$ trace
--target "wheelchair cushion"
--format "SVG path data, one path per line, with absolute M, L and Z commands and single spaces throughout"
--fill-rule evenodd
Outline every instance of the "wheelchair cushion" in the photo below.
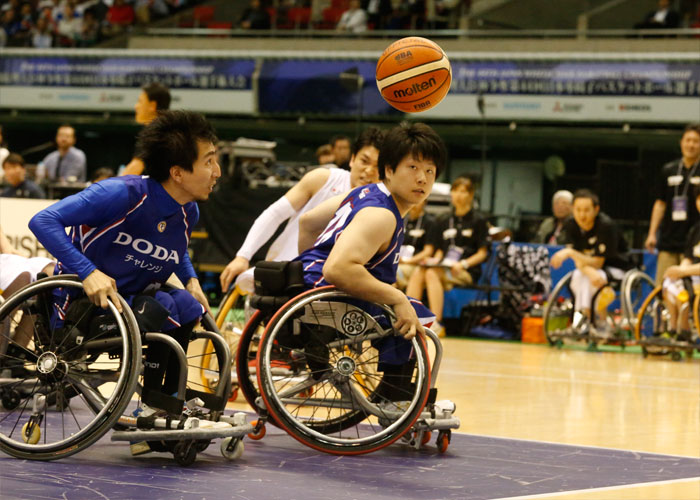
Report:
M 283 295 L 290 296 L 295 295 L 305 288 L 303 277 L 303 269 L 301 261 L 283 261 L 279 262 L 271 261 L 262 261 L 257 263 L 254 272 L 255 294 L 262 296 L 278 296 Z

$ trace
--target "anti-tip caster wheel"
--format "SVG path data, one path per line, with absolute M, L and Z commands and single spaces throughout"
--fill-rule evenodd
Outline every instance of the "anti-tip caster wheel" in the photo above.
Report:
M 257 420 L 251 423 L 254 427 L 254 430 L 246 435 L 252 440 L 259 440 L 263 438 L 266 434 L 266 430 L 265 423 L 259 420 Z
M 196 446 L 194 442 L 190 441 L 179 441 L 175 446 L 173 450 L 173 454 L 176 462 L 182 466 L 188 466 L 195 462 L 197 454 Z
M 25 443 L 32 444 L 36 444 L 39 442 L 41 434 L 40 426 L 36 424 L 32 424 L 31 429 L 29 428 L 30 424 L 29 422 L 23 425 L 22 430 L 22 438 Z
M 244 446 L 243 441 L 239 438 L 228 437 L 221 441 L 220 449 L 222 454 L 226 459 L 231 460 L 235 460 L 241 457 L 244 451 Z
M 439 452 L 444 454 L 448 449 L 451 438 L 451 431 L 447 430 L 448 431 L 440 431 L 437 438 L 436 444 Z

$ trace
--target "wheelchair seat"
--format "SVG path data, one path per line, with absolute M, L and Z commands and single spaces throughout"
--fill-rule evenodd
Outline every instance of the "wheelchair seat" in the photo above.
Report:
M 303 267 L 300 261 L 262 261 L 257 263 L 254 271 L 255 293 L 251 298 L 251 306 L 259 310 L 269 311 L 278 309 L 290 299 L 305 290 L 306 286 L 303 279 Z

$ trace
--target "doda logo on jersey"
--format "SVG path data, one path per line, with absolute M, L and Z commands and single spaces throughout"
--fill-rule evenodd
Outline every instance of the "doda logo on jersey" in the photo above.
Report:
M 148 255 L 156 259 L 166 262 L 172 260 L 177 264 L 179 264 L 179 257 L 175 250 L 169 250 L 161 246 L 152 244 L 152 243 L 144 239 L 139 238 L 135 239 L 130 235 L 120 231 L 113 243 L 121 245 L 130 246 L 136 251 L 142 254 Z

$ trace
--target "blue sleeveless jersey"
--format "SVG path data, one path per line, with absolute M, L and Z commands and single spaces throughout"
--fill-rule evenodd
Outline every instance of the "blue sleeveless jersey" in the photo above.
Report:
M 119 293 L 126 297 L 140 293 L 151 286 L 165 283 L 173 271 L 183 283 L 196 276 L 187 252 L 191 232 L 198 220 L 198 206 L 193 202 L 181 205 L 171 197 L 159 183 L 145 176 L 126 176 L 110 179 L 94 184 L 81 192 L 61 200 L 34 216 L 28 225 L 42 244 L 58 260 L 57 274 L 76 274 L 83 280 L 96 269 L 115 279 Z M 179 307 L 183 321 L 189 321 L 195 312 L 201 316 L 202 309 L 187 299 Z M 67 227 L 71 229 L 68 237 L 64 231 Z M 170 306 L 172 317 L 178 315 Z
M 359 211 L 368 207 L 378 207 L 385 208 L 395 214 L 396 226 L 389 247 L 383 252 L 374 256 L 365 266 L 372 276 L 383 282 L 391 284 L 395 283 L 399 259 L 399 253 L 404 234 L 402 217 L 389 191 L 383 183 L 378 183 L 359 187 L 351 191 L 343 201 L 330 222 L 311 248 L 304 251 L 296 260 L 301 260 L 304 265 L 304 279 L 307 286 L 311 288 L 327 285 L 322 273 L 323 267 L 337 239 Z

